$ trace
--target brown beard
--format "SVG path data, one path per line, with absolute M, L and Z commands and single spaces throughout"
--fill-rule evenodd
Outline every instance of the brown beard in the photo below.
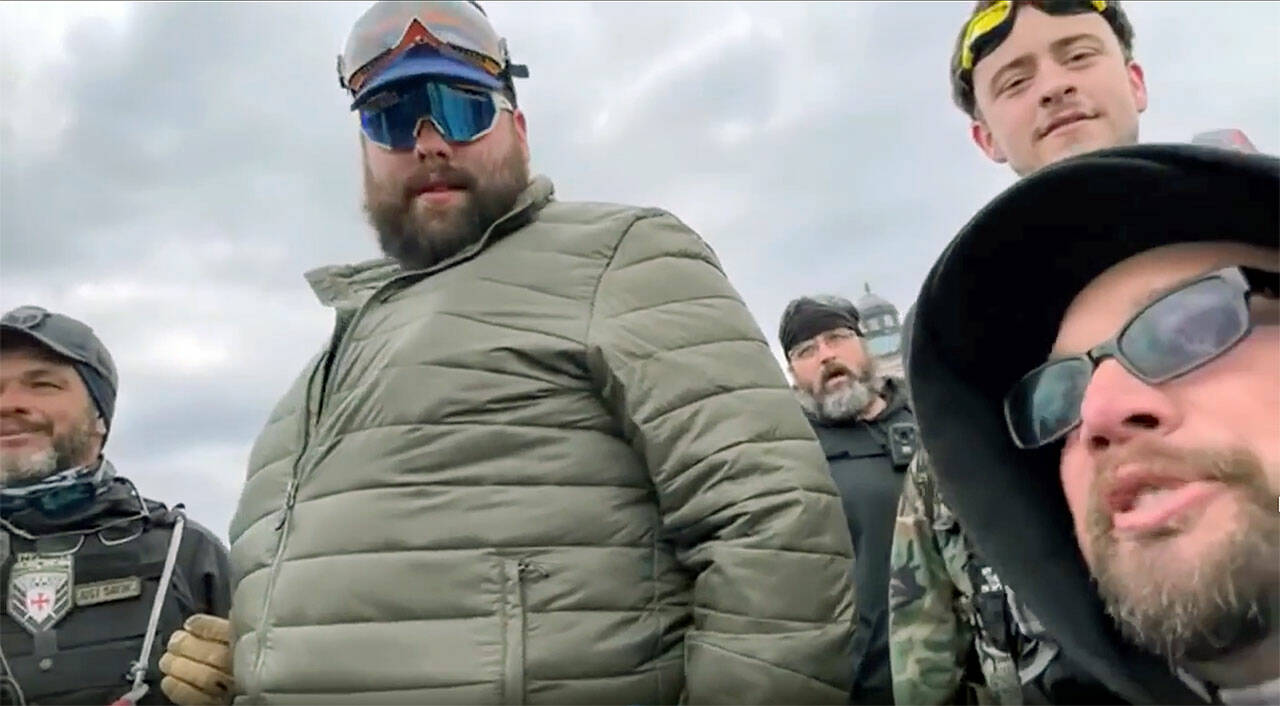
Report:
M 478 175 L 453 165 L 428 162 L 401 185 L 379 185 L 373 178 L 366 159 L 364 166 L 365 201 L 364 208 L 369 221 L 377 233 L 382 251 L 406 269 L 424 269 L 453 256 L 481 239 L 494 223 L 509 212 L 529 182 L 528 166 L 518 143 L 513 142 L 510 149 L 496 166 L 486 174 Z M 443 214 L 420 215 L 414 212 L 413 207 L 421 185 L 432 177 L 443 180 L 452 187 L 465 190 L 461 204 Z
M 1267 637 L 1280 614 L 1280 520 L 1274 509 L 1276 495 L 1270 488 L 1260 459 L 1248 449 L 1220 450 L 1180 450 L 1156 443 L 1146 443 L 1100 463 L 1085 520 L 1090 543 L 1087 559 L 1107 609 L 1128 639 L 1172 660 L 1209 661 Z M 1108 479 L 1116 467 L 1136 461 L 1166 469 L 1187 480 L 1212 480 L 1225 484 L 1243 499 L 1235 527 L 1191 566 L 1161 556 L 1157 545 L 1169 539 L 1170 532 L 1130 541 L 1147 545 L 1136 554 L 1122 552 L 1112 532 L 1112 517 L 1104 496 Z

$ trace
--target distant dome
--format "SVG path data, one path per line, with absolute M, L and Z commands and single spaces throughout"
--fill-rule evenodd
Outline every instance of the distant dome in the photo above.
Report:
M 868 283 L 865 294 L 856 301 L 855 305 L 861 317 L 866 318 L 880 314 L 887 313 L 893 313 L 895 320 L 899 313 L 896 307 L 891 303 L 885 299 L 870 291 Z
M 871 292 L 869 283 L 865 285 L 865 294 L 857 300 L 855 305 L 860 315 L 860 327 L 865 338 L 868 351 L 875 358 L 885 360 L 899 355 L 901 347 L 901 324 L 897 308 L 887 300 Z

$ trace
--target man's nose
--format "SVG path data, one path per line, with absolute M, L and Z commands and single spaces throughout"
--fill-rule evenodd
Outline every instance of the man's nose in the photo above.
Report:
M 817 343 L 817 353 L 819 362 L 824 363 L 836 358 L 836 351 L 834 346 L 823 340 L 819 340 Z
M 415 153 L 420 161 L 425 160 L 431 157 L 438 159 L 447 160 L 452 156 L 452 145 L 444 139 L 430 119 L 424 118 L 419 120 L 415 130 Z
M 1085 391 L 1081 406 L 1081 438 L 1092 452 L 1102 452 L 1116 444 L 1123 444 L 1148 435 L 1164 436 L 1177 427 L 1182 418 L 1175 403 L 1161 388 L 1143 382 L 1113 359 L 1106 359 L 1099 365 Z
M 1051 108 L 1075 98 L 1077 91 L 1076 83 L 1074 74 L 1063 67 L 1054 64 L 1044 69 L 1043 77 L 1044 85 L 1039 102 L 1042 108 Z

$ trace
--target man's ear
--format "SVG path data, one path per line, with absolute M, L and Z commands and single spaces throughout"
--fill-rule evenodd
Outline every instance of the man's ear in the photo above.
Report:
M 1007 158 L 993 138 L 992 132 L 980 118 L 975 118 L 971 123 L 971 136 L 974 142 L 988 158 L 997 163 L 1007 163 Z
M 98 416 L 95 420 L 95 432 L 100 435 L 105 435 L 107 431 L 107 427 L 102 417 Z
M 1144 112 L 1148 104 L 1148 96 L 1145 81 L 1144 70 L 1138 62 L 1134 61 L 1130 61 L 1127 66 L 1127 70 L 1130 87 L 1138 112 L 1140 113 Z
M 516 109 L 512 111 L 513 122 L 521 147 L 526 164 L 530 159 L 530 153 L 527 136 L 527 124 L 526 117 L 522 110 Z

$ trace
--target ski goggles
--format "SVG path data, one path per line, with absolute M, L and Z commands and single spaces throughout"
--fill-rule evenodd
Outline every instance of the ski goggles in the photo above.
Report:
M 1051 360 L 1028 373 L 1015 384 L 1004 399 L 1005 420 L 1014 443 L 1021 449 L 1037 449 L 1060 439 L 1081 424 L 1081 404 L 1096 367 L 1107 357 L 1114 357 L 1126 370 L 1147 384 L 1160 384 L 1196 369 L 1222 355 L 1247 336 L 1253 328 L 1248 301 L 1251 293 L 1262 291 L 1274 293 L 1280 290 L 1280 273 L 1241 267 L 1226 267 L 1188 283 L 1150 303 L 1132 317 L 1114 337 L 1079 355 Z
M 1014 15 L 1014 2 L 1010 0 L 1000 0 L 974 15 L 966 25 L 961 44 L 962 48 L 958 60 L 957 71 L 971 71 L 976 61 L 975 56 L 987 43 L 998 38 L 1002 40 L 1008 33 L 1007 21 Z M 1103 0 L 1093 0 L 1086 2 L 1063 0 L 1049 0 L 1032 3 L 1050 14 L 1067 14 L 1071 10 L 1083 5 L 1090 6 L 1100 14 L 1108 9 L 1108 3 Z
M 478 5 L 466 0 L 440 2 L 378 2 L 358 19 L 350 33 L 338 61 L 339 83 L 355 97 L 375 77 L 411 48 L 424 45 L 449 58 L 458 60 L 479 70 L 496 82 L 507 68 L 508 60 L 505 42 L 496 34 Z
M 513 105 L 499 92 L 454 85 L 436 81 L 421 81 L 385 91 L 369 99 L 358 109 L 362 130 L 369 141 L 389 150 L 402 150 L 412 148 L 424 123 L 429 122 L 444 139 L 452 143 L 465 143 L 478 140 L 493 129 L 502 110 L 513 111 Z

